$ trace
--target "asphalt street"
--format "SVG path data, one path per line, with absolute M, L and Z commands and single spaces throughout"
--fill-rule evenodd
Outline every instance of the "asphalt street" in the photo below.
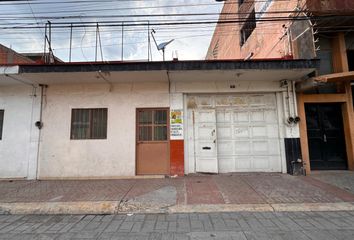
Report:
M 237 212 L 215 213 L 169 214 L 145 214 L 103 215 L 0 215 L 0 240 L 15 239 L 23 240 L 30 239 L 42 240 L 86 239 L 135 239 L 139 240 L 152 239 L 180 240 L 189 239 L 201 240 L 216 239 L 238 239 L 247 240 L 270 239 L 274 240 L 281 239 L 292 239 L 301 240 L 305 239 L 320 240 L 354 239 L 354 212 L 339 211 L 337 212 Z

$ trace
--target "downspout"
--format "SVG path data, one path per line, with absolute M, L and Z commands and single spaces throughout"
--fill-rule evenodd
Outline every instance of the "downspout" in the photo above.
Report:
M 42 117 L 43 119 L 43 107 L 44 91 L 48 86 L 43 84 L 39 84 L 39 85 L 41 88 L 40 104 L 40 108 L 39 121 L 37 121 L 36 120 L 35 125 L 39 130 L 38 136 L 37 153 L 37 157 L 36 178 L 38 181 L 39 177 L 39 160 L 40 152 L 41 134 L 41 130 L 43 126 Z
M 298 111 L 297 107 L 298 109 L 297 102 L 297 98 L 295 90 L 295 82 L 293 79 L 292 84 L 293 99 L 294 103 L 293 105 L 294 107 L 294 117 L 298 117 Z
M 293 115 L 292 107 L 290 96 L 290 87 L 288 83 L 287 88 L 287 98 L 288 102 L 287 100 L 288 103 L 289 117 L 292 117 Z

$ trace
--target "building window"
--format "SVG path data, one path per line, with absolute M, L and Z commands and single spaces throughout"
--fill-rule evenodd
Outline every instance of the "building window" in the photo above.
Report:
M 107 139 L 107 108 L 98 108 L 96 109 L 72 109 L 71 128 L 71 139 Z
M 238 0 L 239 7 L 240 6 L 243 4 L 245 0 Z
M 3 125 L 4 114 L 4 110 L 0 110 L 0 140 L 2 140 Z
M 241 27 L 240 36 L 240 45 L 243 46 L 252 33 L 256 27 L 256 23 L 255 10 L 253 9 L 246 21 L 242 28 Z
M 168 134 L 167 130 L 168 128 L 168 111 L 165 109 L 140 109 L 137 111 L 138 115 L 137 117 L 138 123 L 138 141 L 166 141 Z

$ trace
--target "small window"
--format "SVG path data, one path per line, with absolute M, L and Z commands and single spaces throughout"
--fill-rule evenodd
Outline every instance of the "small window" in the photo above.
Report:
M 243 46 L 252 33 L 256 27 L 256 23 L 255 10 L 253 9 L 246 21 L 244 25 L 241 29 L 240 34 L 240 45 Z
M 138 141 L 167 141 L 168 112 L 164 109 L 140 109 L 137 111 L 138 115 Z
M 0 140 L 2 140 L 3 125 L 4 114 L 4 110 L 0 110 Z
M 96 109 L 72 109 L 71 132 L 71 139 L 107 139 L 107 108 L 98 108 Z

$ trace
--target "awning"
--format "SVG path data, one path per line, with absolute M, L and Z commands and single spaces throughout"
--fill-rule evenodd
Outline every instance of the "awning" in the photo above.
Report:
M 267 81 L 298 80 L 303 78 L 315 71 L 318 66 L 318 60 L 263 60 L 241 61 L 230 60 L 220 61 L 181 61 L 159 62 L 133 62 L 111 63 L 71 63 L 51 65 L 20 65 L 16 73 L 13 72 L 4 74 L 1 69 L 6 67 L 0 66 L 0 85 L 19 84 L 23 83 L 34 84 L 48 84 L 93 83 L 101 83 L 105 82 L 114 83 L 145 82 L 164 82 L 169 81 L 173 82 L 186 81 L 254 81 Z
M 349 71 L 351 72 L 346 72 L 330 74 L 326 75 L 319 76 L 312 78 L 314 81 L 324 83 L 330 82 L 347 81 L 354 81 L 354 71 Z

